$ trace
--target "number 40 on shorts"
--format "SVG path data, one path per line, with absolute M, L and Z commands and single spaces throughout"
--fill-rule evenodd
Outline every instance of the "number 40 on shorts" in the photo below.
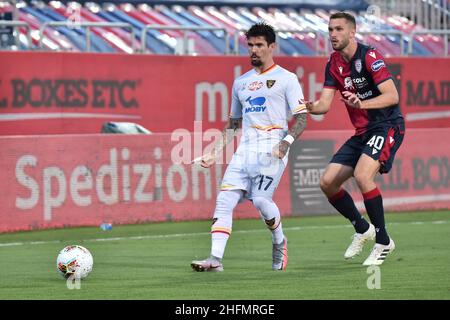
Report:
M 370 147 L 377 149 L 379 151 L 381 150 L 384 144 L 384 140 L 385 140 L 383 136 L 378 136 L 374 135 L 367 143 Z

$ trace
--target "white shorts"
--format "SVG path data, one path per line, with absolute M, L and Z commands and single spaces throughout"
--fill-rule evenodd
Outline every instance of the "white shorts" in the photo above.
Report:
M 271 198 L 280 181 L 286 166 L 282 159 L 278 159 L 274 157 L 269 153 L 249 152 L 245 154 L 234 154 L 227 168 L 222 181 L 221 190 L 243 190 L 246 192 L 245 197 L 249 199 L 256 196 Z

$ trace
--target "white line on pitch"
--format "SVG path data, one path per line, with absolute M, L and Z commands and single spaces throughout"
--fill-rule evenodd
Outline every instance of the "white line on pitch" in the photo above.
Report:
M 193 236 L 198 236 L 209 235 L 209 232 L 201 232 L 199 233 L 181 233 L 177 234 L 155 235 L 136 236 L 124 237 L 118 237 L 90 239 L 59 240 L 43 241 L 20 242 L 0 243 L 0 247 L 8 247 L 26 245 L 31 245 L 48 244 L 66 242 L 72 241 L 93 242 L 119 241 L 122 240 L 137 240 L 152 239 L 171 238 Z M 348 228 L 353 227 L 349 224 L 345 225 L 341 224 L 340 225 L 308 226 L 288 227 L 284 227 L 283 230 L 288 231 L 310 230 L 315 229 L 331 229 Z M 408 224 L 412 225 L 433 224 L 445 224 L 449 222 L 449 220 L 438 220 L 436 221 L 424 221 L 402 222 L 396 222 L 388 223 L 387 226 L 404 225 Z M 233 231 L 233 234 L 239 233 L 240 234 L 262 232 L 266 232 L 265 227 L 260 229 L 244 230 L 239 230 Z

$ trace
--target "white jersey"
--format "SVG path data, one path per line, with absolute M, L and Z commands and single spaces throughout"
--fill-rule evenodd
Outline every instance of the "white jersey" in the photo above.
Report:
M 307 111 L 304 102 L 304 98 L 302 90 L 296 75 L 275 64 L 264 72 L 259 73 L 253 69 L 242 75 L 233 82 L 232 99 L 230 118 L 242 118 L 242 135 L 239 146 L 236 153 L 241 154 L 251 151 L 256 152 L 271 152 L 274 145 L 286 136 L 288 129 L 288 119 L 291 114 L 306 113 Z

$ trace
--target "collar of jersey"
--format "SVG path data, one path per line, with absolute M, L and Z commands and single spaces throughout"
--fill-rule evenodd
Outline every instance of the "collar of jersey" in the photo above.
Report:
M 357 48 L 354 55 L 352 57 L 350 61 L 349 62 L 349 63 L 353 62 L 356 58 L 360 56 L 359 52 L 360 52 L 361 47 L 359 42 L 357 42 Z
M 259 75 L 261 75 L 268 72 L 273 69 L 278 65 L 274 63 L 274 64 L 269 67 L 260 73 L 257 73 L 256 69 L 255 72 Z

